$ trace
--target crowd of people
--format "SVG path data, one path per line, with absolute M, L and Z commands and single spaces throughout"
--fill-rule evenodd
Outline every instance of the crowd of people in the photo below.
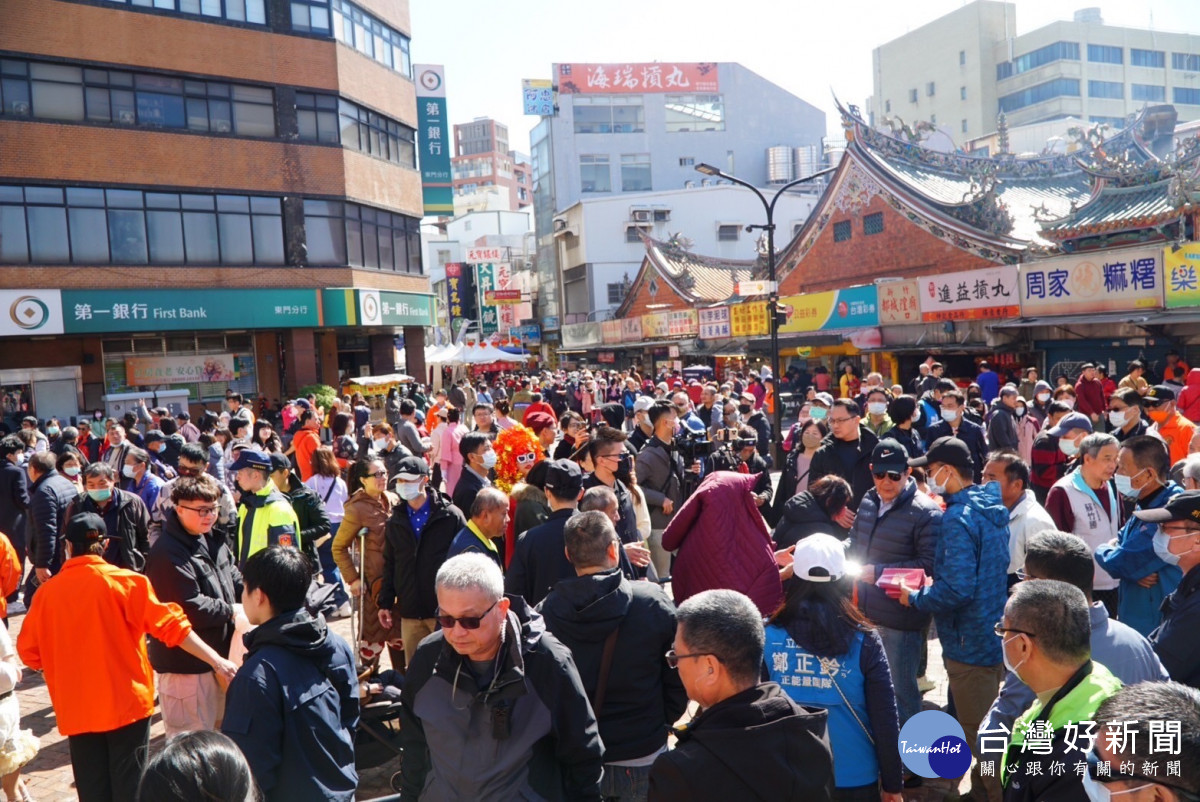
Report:
M 1200 643 L 1190 636 L 1200 611 L 1200 452 L 1187 389 L 1147 382 L 1140 362 L 1109 389 L 1088 364 L 1055 389 L 1030 370 L 1009 383 L 983 363 L 974 382 L 955 382 L 930 358 L 908 386 L 884 384 L 880 373 L 788 377 L 798 420 L 775 438 L 773 377 L 733 372 L 717 381 L 623 371 L 510 373 L 452 381 L 445 389 L 395 388 L 374 408 L 364 397 L 299 398 L 260 418 L 236 392 L 199 420 L 147 408 L 78 428 L 30 419 L 0 443 L 0 586 L 8 617 L 25 614 L 14 646 L 0 628 L 0 784 L 10 800 L 28 797 L 18 774 L 39 746 L 5 705 L 28 669 L 43 672 L 82 799 L 355 799 L 359 715 L 381 696 L 398 700 L 401 799 L 695 800 L 736 798 L 897 801 L 923 781 L 902 760 L 900 730 L 929 703 L 928 643 L 937 638 L 949 683 L 947 706 L 975 751 L 970 791 L 973 800 L 1200 799 Z M 169 737 L 162 751 L 147 753 L 156 710 Z M 353 643 L 328 626 L 350 617 Z M 1099 726 L 1072 758 L 1084 722 Z M 1149 748 L 1174 734 L 1169 757 Z M 1114 721 L 1127 737 L 1105 736 Z

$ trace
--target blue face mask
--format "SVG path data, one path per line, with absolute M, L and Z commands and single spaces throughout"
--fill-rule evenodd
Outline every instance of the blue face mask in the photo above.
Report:
M 1178 565 L 1180 560 L 1180 555 L 1172 553 L 1169 548 L 1171 537 L 1160 528 L 1153 536 L 1153 549 L 1156 555 L 1162 560 L 1170 565 Z M 1177 537 L 1185 537 L 1188 535 L 1177 535 Z
M 823 420 L 827 417 L 828 412 L 829 411 L 822 407 L 812 407 L 810 410 L 810 417 L 814 420 L 818 421 Z
M 111 497 L 113 491 L 109 488 L 102 489 L 89 489 L 87 492 L 90 498 L 94 501 L 100 503 L 107 502 Z

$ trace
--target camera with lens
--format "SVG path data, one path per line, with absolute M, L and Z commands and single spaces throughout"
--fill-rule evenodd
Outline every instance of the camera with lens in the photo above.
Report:
M 757 438 L 742 438 L 737 428 L 727 428 L 718 431 L 716 435 L 716 441 L 723 446 L 727 446 L 732 449 L 735 453 L 749 447 L 753 447 L 757 446 Z
M 707 457 L 713 453 L 715 446 L 713 442 L 707 438 L 707 432 L 693 431 L 686 429 L 675 438 L 674 447 L 686 464 Z

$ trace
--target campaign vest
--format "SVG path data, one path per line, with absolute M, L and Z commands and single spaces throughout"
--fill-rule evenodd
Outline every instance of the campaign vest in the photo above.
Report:
M 856 632 L 846 655 L 830 658 L 819 657 L 799 646 L 782 627 L 771 625 L 766 627 L 765 655 L 771 678 L 797 703 L 827 709 L 830 744 L 837 757 L 834 767 L 836 788 L 848 788 L 874 784 L 879 780 L 879 770 L 875 749 L 859 722 L 870 728 L 866 704 L 865 681 L 860 662 L 864 633 Z
M 1098 547 L 1118 538 L 1120 532 L 1119 521 L 1119 503 L 1109 482 L 1097 492 L 1086 485 L 1077 469 L 1055 483 L 1067 493 L 1075 521 L 1073 532 L 1086 542 L 1093 554 Z M 1119 582 L 1096 564 L 1094 570 L 1093 589 L 1097 591 L 1117 589 Z M 1107 493 L 1114 517 L 1110 519 L 1096 493 Z

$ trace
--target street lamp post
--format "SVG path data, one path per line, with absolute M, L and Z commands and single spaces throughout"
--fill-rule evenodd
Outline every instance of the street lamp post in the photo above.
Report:
M 774 241 L 775 225 L 773 218 L 776 203 L 785 192 L 800 184 L 809 182 L 833 172 L 837 167 L 827 168 L 791 182 L 778 189 L 769 201 L 759 189 L 750 183 L 721 171 L 717 168 L 703 162 L 694 168 L 702 174 L 723 179 L 752 190 L 762 204 L 766 213 L 766 225 L 751 225 L 746 228 L 766 230 L 767 236 L 769 287 L 768 308 L 769 314 L 771 365 L 772 375 L 775 386 L 775 394 L 772 427 L 773 452 L 776 467 L 783 468 L 784 454 L 782 448 L 782 402 L 781 398 L 782 378 L 781 362 L 779 345 L 778 290 L 776 275 L 776 258 Z

